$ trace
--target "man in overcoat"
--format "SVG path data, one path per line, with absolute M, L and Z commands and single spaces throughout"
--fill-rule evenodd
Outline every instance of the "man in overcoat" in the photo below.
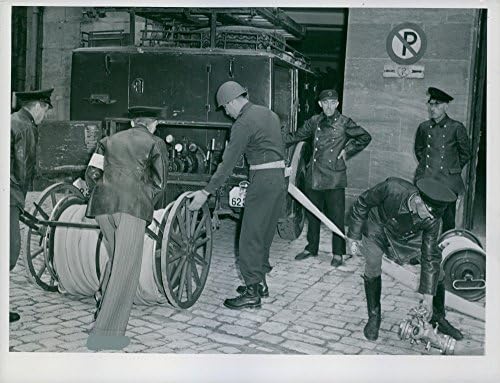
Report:
M 285 136 L 285 144 L 289 145 L 302 141 L 312 139 L 312 155 L 306 171 L 306 196 L 333 222 L 343 231 L 344 227 L 345 207 L 345 189 L 347 185 L 346 161 L 367 147 L 371 140 L 370 134 L 348 117 L 341 114 L 337 109 L 339 104 L 338 95 L 335 90 L 330 89 L 320 92 L 318 102 L 323 111 L 319 114 L 315 115 L 305 122 L 303 126 L 294 133 L 290 133 Z M 307 244 L 304 250 L 295 257 L 296 260 L 301 260 L 318 255 L 320 236 L 320 221 L 312 214 L 307 212 L 308 223 L 307 238 Z M 345 243 L 344 239 L 332 233 L 332 259 L 331 264 L 336 267 L 342 265 L 345 252 Z
M 19 257 L 21 244 L 19 217 L 21 211 L 25 206 L 25 198 L 27 193 L 31 188 L 35 174 L 36 162 L 36 149 L 38 134 L 38 126 L 45 118 L 48 111 L 52 108 L 51 99 L 52 89 L 16 93 L 16 107 L 22 107 L 11 115 L 11 134 L 10 173 L 10 272 L 14 269 Z M 19 313 L 9 312 L 9 322 L 14 322 L 20 319 Z
M 145 228 L 152 220 L 155 202 L 165 191 L 168 165 L 168 155 L 165 142 L 154 134 L 163 109 L 159 108 L 137 106 L 129 109 L 132 127 L 104 138 L 99 142 L 87 169 L 86 179 L 93 190 L 87 208 L 87 216 L 95 218 L 102 232 L 109 258 L 101 278 L 100 290 L 96 295 L 98 299 L 98 306 L 95 323 L 87 340 L 87 347 L 92 350 L 109 349 L 121 349 L 129 345 L 129 339 L 125 334 L 133 301 L 139 281 L 143 251 Z
M 237 287 L 238 297 L 225 299 L 224 305 L 231 309 L 256 308 L 261 307 L 261 297 L 270 296 L 265 276 L 271 269 L 269 262 L 269 253 L 278 220 L 281 215 L 286 194 L 284 150 L 280 121 L 276 113 L 265 107 L 251 103 L 247 97 L 247 90 L 235 81 L 227 81 L 219 87 L 216 97 L 219 106 L 224 108 L 226 114 L 235 120 L 231 128 L 231 137 L 224 151 L 222 161 L 206 187 L 191 194 L 193 200 L 189 206 L 191 210 L 199 209 L 205 202 L 210 194 L 214 194 L 224 183 L 231 174 L 238 160 L 244 154 L 249 164 L 249 185 L 247 189 L 239 242 L 239 266 L 246 286 Z
M 456 199 L 456 194 L 440 181 L 430 178 L 420 178 L 415 185 L 400 178 L 391 177 L 361 194 L 352 206 L 348 238 L 348 246 L 352 254 L 359 253 L 358 241 L 362 239 L 361 251 L 365 258 L 364 287 L 367 301 L 368 321 L 364 328 L 364 336 L 370 340 L 377 340 L 381 319 L 381 267 L 383 254 L 393 255 L 399 263 L 403 264 L 409 261 L 410 255 L 396 250 L 421 234 L 420 261 L 421 265 L 419 291 L 423 296 L 423 306 L 427 312 L 427 319 L 441 332 L 459 340 L 463 338 L 463 334 L 445 319 L 445 297 L 444 274 L 441 268 L 441 252 L 438 246 L 439 227 L 441 222 L 441 217 L 446 207 Z
M 420 124 L 417 130 L 414 147 L 415 154 L 418 161 L 418 166 L 415 173 L 415 182 L 424 177 L 433 177 L 440 180 L 458 195 L 465 191 L 464 183 L 461 175 L 463 167 L 469 162 L 471 155 L 470 142 L 464 125 L 458 121 L 454 120 L 447 115 L 448 103 L 454 99 L 450 95 L 439 89 L 430 86 L 428 90 L 429 95 L 428 106 L 431 119 Z M 447 206 L 442 218 L 442 233 L 455 228 L 456 201 L 454 201 Z

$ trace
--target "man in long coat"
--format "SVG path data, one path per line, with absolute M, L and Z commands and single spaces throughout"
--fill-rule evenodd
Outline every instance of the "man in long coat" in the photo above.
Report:
M 312 156 L 306 171 L 306 193 L 309 199 L 333 222 L 343 231 L 344 227 L 345 205 L 345 189 L 347 185 L 346 161 L 367 147 L 371 140 L 370 134 L 350 118 L 341 114 L 337 109 L 339 102 L 337 91 L 328 88 L 320 93 L 318 102 L 323 111 L 319 114 L 315 115 L 305 122 L 303 126 L 294 133 L 289 133 L 285 138 L 285 144 L 290 145 L 297 142 L 312 139 Z M 308 223 L 307 238 L 308 242 L 304 250 L 295 257 L 296 260 L 301 260 L 318 255 L 320 236 L 320 221 L 312 214 L 307 212 Z M 345 252 L 345 243 L 344 239 L 332 233 L 332 266 L 336 267 L 342 265 Z
M 471 156 L 470 142 L 465 128 L 463 124 L 447 116 L 448 103 L 454 99 L 450 95 L 439 89 L 430 86 L 428 90 L 429 95 L 428 106 L 431 119 L 424 122 L 419 125 L 416 135 L 414 147 L 415 154 L 419 163 L 415 173 L 415 182 L 424 177 L 433 177 L 440 180 L 458 195 L 464 193 L 465 187 L 461 174 L 464 167 L 469 161 Z M 456 202 L 454 201 L 447 206 L 442 218 L 442 233 L 455 228 Z
M 99 297 L 95 323 L 87 340 L 87 347 L 92 350 L 109 349 L 121 349 L 129 345 L 129 339 L 125 334 L 133 301 L 139 281 L 143 251 L 145 228 L 152 220 L 155 203 L 166 187 L 168 163 L 168 155 L 165 142 L 154 134 L 163 109 L 148 107 L 133 107 L 128 110 L 132 121 L 132 128 L 114 134 L 100 141 L 87 169 L 86 179 L 93 189 L 87 208 L 87 217 L 95 217 L 103 234 L 109 258 L 102 276 L 100 290 L 95 296 Z
M 11 144 L 10 167 L 10 272 L 14 269 L 19 257 L 21 244 L 19 218 L 20 212 L 24 209 L 26 193 L 31 189 L 35 174 L 36 162 L 36 149 L 38 134 L 38 126 L 45 118 L 48 111 L 52 108 L 51 97 L 53 89 L 15 93 L 16 105 L 22 107 L 11 115 Z M 15 312 L 9 312 L 9 322 L 14 322 L 20 319 L 20 315 Z

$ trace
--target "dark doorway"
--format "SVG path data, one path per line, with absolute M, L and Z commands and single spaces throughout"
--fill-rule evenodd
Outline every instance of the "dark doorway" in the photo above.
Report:
M 467 175 L 467 192 L 465 197 L 464 216 L 464 228 L 471 230 L 483 240 L 483 246 L 486 235 L 486 177 L 487 161 L 486 154 L 487 138 L 486 115 L 486 88 L 487 46 L 486 42 L 487 20 L 487 10 L 480 10 L 478 20 L 478 37 L 476 46 L 476 50 L 473 89 L 471 94 L 472 106 L 472 112 L 469 121 L 471 142 L 472 144 L 472 157 Z
M 12 7 L 12 27 L 11 42 L 12 46 L 11 65 L 11 91 L 21 91 L 25 89 L 26 65 L 26 55 L 27 43 L 26 39 L 27 35 L 27 7 Z

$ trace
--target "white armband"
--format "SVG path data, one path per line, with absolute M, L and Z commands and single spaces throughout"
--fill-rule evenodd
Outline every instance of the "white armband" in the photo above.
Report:
M 92 166 L 101 170 L 103 170 L 104 166 L 104 156 L 100 154 L 94 153 L 91 158 L 89 162 L 88 166 Z

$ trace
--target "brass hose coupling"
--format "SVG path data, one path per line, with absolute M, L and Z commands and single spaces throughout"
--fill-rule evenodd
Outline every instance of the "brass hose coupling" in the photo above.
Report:
M 442 355 L 454 355 L 456 340 L 451 337 L 450 336 L 438 333 L 438 327 L 433 328 L 432 325 L 425 320 L 426 316 L 426 312 L 425 308 L 412 308 L 409 314 L 409 318 L 402 321 L 399 326 L 398 335 L 401 340 L 409 340 L 411 344 L 425 344 L 425 349 L 428 353 L 431 347 L 438 349 Z

